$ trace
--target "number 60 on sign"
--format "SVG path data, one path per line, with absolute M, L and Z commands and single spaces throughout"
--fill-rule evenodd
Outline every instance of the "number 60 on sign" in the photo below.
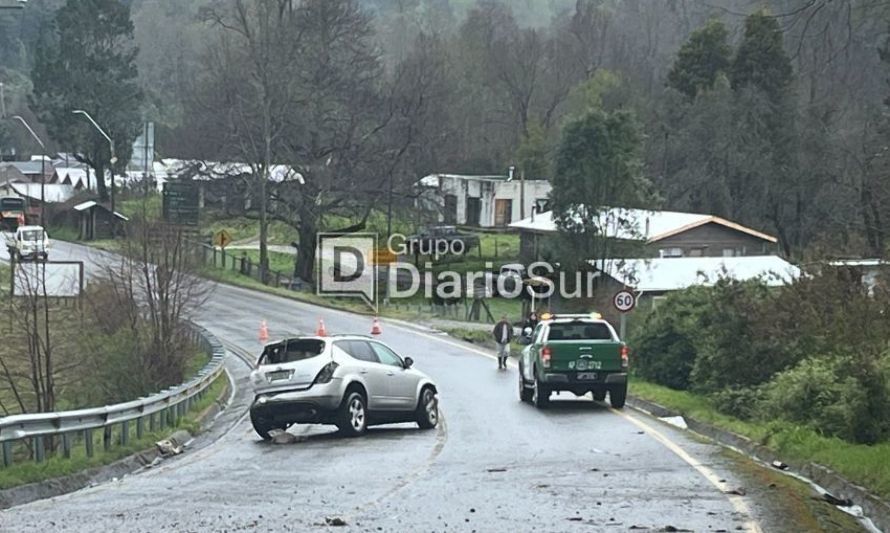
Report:
M 613 302 L 615 309 L 622 313 L 626 313 L 632 310 L 636 304 L 636 298 L 633 292 L 626 290 L 621 290 L 614 295 Z

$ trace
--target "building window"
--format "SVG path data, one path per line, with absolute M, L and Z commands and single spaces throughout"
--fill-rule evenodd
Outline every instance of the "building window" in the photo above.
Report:
M 683 252 L 682 248 L 672 247 L 674 248 L 664 248 L 660 250 L 660 254 L 662 258 L 679 258 L 683 257 Z
M 696 249 L 691 249 L 689 253 L 690 257 L 701 257 L 705 254 L 703 254 L 703 249 L 699 248 L 694 248 Z
M 729 248 L 724 248 L 723 251 L 723 257 L 733 257 L 737 254 L 735 254 L 735 249 Z

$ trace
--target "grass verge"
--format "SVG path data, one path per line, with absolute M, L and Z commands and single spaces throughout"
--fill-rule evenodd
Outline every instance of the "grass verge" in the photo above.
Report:
M 777 471 L 765 468 L 744 456 L 725 448 L 721 454 L 733 464 L 733 471 L 739 473 L 749 491 L 748 494 L 754 501 L 761 517 L 761 527 L 766 531 L 805 531 L 815 533 L 856 533 L 862 531 L 862 526 L 854 517 L 819 499 L 813 497 L 813 490 L 809 485 Z
M 101 431 L 93 431 L 94 454 L 91 458 L 86 456 L 84 444 L 80 439 L 73 443 L 70 460 L 59 456 L 50 457 L 43 463 L 37 463 L 23 459 L 9 467 L 0 469 L 0 490 L 17 486 L 70 475 L 88 469 L 109 464 L 149 448 L 156 442 L 165 438 L 176 429 L 185 429 L 194 434 L 200 430 L 199 416 L 217 400 L 227 386 L 227 377 L 222 373 L 210 386 L 205 397 L 193 405 L 192 409 L 176 425 L 150 432 L 146 431 L 141 439 L 137 439 L 135 424 L 131 424 L 129 430 L 130 441 L 126 446 L 119 445 L 121 427 L 115 427 L 112 437 L 114 443 L 108 451 L 103 450 Z
M 812 428 L 795 425 L 781 421 L 766 422 L 744 421 L 719 413 L 707 398 L 688 392 L 674 390 L 635 378 L 630 386 L 631 392 L 634 396 L 660 404 L 693 419 L 745 436 L 776 451 L 788 460 L 816 463 L 830 468 L 850 481 L 865 487 L 880 497 L 890 499 L 890 442 L 871 446 L 851 443 L 835 438 L 822 436 Z

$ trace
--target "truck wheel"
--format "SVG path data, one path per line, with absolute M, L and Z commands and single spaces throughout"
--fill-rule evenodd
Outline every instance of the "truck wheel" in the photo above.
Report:
M 535 375 L 531 401 L 535 407 L 541 409 L 546 408 L 549 403 L 550 390 L 547 386 L 541 383 L 537 375 Z
M 606 391 L 604 390 L 593 390 L 592 393 L 593 399 L 598 402 L 601 402 L 605 400 L 606 396 Z
M 531 402 L 533 395 L 533 390 L 528 388 L 525 383 L 523 375 L 523 370 L 521 366 L 520 366 L 518 374 L 518 378 L 519 396 L 521 402 Z
M 616 409 L 620 409 L 624 407 L 626 401 L 627 389 L 627 384 L 611 389 L 609 393 L 609 397 L 611 406 Z
M 436 427 L 439 419 L 438 402 L 436 394 L 432 388 L 426 386 L 421 393 L 416 412 L 415 418 L 416 422 L 421 429 L 432 429 Z
M 336 424 L 341 433 L 345 436 L 350 437 L 357 437 L 362 435 L 367 430 L 367 405 L 364 397 L 361 393 L 354 391 L 348 392 L 338 411 Z

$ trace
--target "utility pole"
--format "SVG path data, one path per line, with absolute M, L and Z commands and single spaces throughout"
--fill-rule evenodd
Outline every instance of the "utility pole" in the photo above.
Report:
M 111 138 L 95 121 L 85 110 L 74 110 L 73 114 L 83 115 L 97 130 L 108 142 L 110 146 L 110 153 L 111 155 L 109 168 L 111 177 L 111 239 L 115 238 L 116 221 L 115 198 L 114 165 L 117 161 L 115 154 L 114 142 Z M 104 179 L 104 176 L 97 176 L 96 179 Z

